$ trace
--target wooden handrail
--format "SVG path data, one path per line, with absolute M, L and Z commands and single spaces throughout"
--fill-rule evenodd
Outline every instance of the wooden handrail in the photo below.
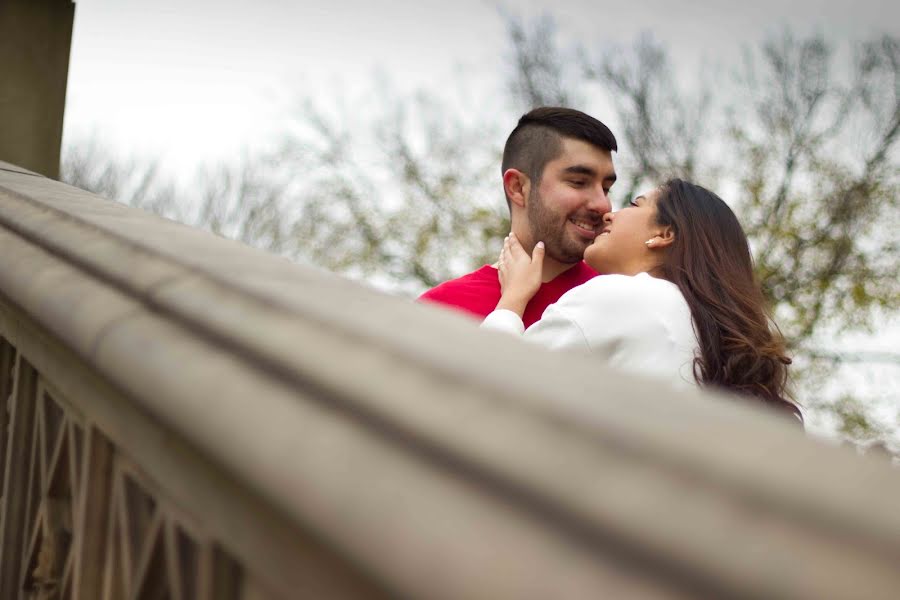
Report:
M 16 377 L 1 379 L 11 392 L 0 532 L 0 598 L 29 586 L 71 586 L 76 598 L 121 597 L 158 586 L 177 598 L 328 597 L 502 598 L 679 596 L 790 597 L 893 597 L 900 585 L 900 477 L 882 461 L 814 442 L 780 419 L 723 396 L 675 391 L 606 369 L 588 357 L 550 353 L 486 331 L 461 317 L 395 297 L 112 202 L 0 162 L 0 336 Z

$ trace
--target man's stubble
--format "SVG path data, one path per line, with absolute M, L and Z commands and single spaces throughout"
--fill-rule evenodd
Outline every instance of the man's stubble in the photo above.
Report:
M 582 244 L 570 238 L 566 233 L 566 224 L 568 220 L 568 215 L 556 213 L 547 206 L 536 187 L 534 187 L 529 194 L 528 212 L 529 224 L 533 242 L 544 241 L 547 256 L 561 263 L 571 264 L 581 261 L 587 244 Z

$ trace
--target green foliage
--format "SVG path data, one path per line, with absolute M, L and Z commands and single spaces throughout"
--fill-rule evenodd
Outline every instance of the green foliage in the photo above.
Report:
M 833 75 L 833 51 L 821 36 L 798 41 L 788 33 L 762 46 L 762 66 L 750 61 L 741 83 L 755 100 L 750 111 L 731 108 L 729 131 L 735 158 L 732 172 L 740 178 L 737 199 L 744 225 L 754 247 L 759 276 L 790 341 L 797 346 L 813 336 L 822 325 L 839 323 L 844 329 L 870 325 L 875 309 L 900 309 L 900 287 L 896 274 L 897 246 L 889 232 L 897 222 L 900 185 L 896 158 L 900 120 L 900 89 L 896 85 L 900 55 L 896 39 L 863 44 L 855 65 L 854 80 L 844 87 Z M 853 139 L 862 135 L 867 142 L 854 148 Z M 872 79 L 876 64 L 884 73 Z
M 845 394 L 832 403 L 832 409 L 840 420 L 839 430 L 842 435 L 851 440 L 861 442 L 867 442 L 879 438 L 883 433 L 879 427 L 871 422 L 867 416 L 864 406 L 855 398 Z

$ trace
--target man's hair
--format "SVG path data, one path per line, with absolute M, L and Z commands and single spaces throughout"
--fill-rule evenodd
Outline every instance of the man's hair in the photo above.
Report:
M 504 149 L 501 167 L 501 174 L 512 168 L 520 170 L 530 178 L 533 186 L 538 185 L 547 163 L 560 156 L 562 152 L 562 138 L 569 138 L 583 141 L 603 150 L 617 151 L 616 139 L 608 127 L 598 120 L 578 110 L 560 107 L 539 107 L 523 115 L 507 139 Z

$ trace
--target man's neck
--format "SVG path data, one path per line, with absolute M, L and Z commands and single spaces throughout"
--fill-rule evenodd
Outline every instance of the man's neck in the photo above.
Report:
M 545 256 L 542 271 L 542 282 L 546 283 L 553 280 L 561 274 L 576 266 L 579 263 L 563 263 Z

